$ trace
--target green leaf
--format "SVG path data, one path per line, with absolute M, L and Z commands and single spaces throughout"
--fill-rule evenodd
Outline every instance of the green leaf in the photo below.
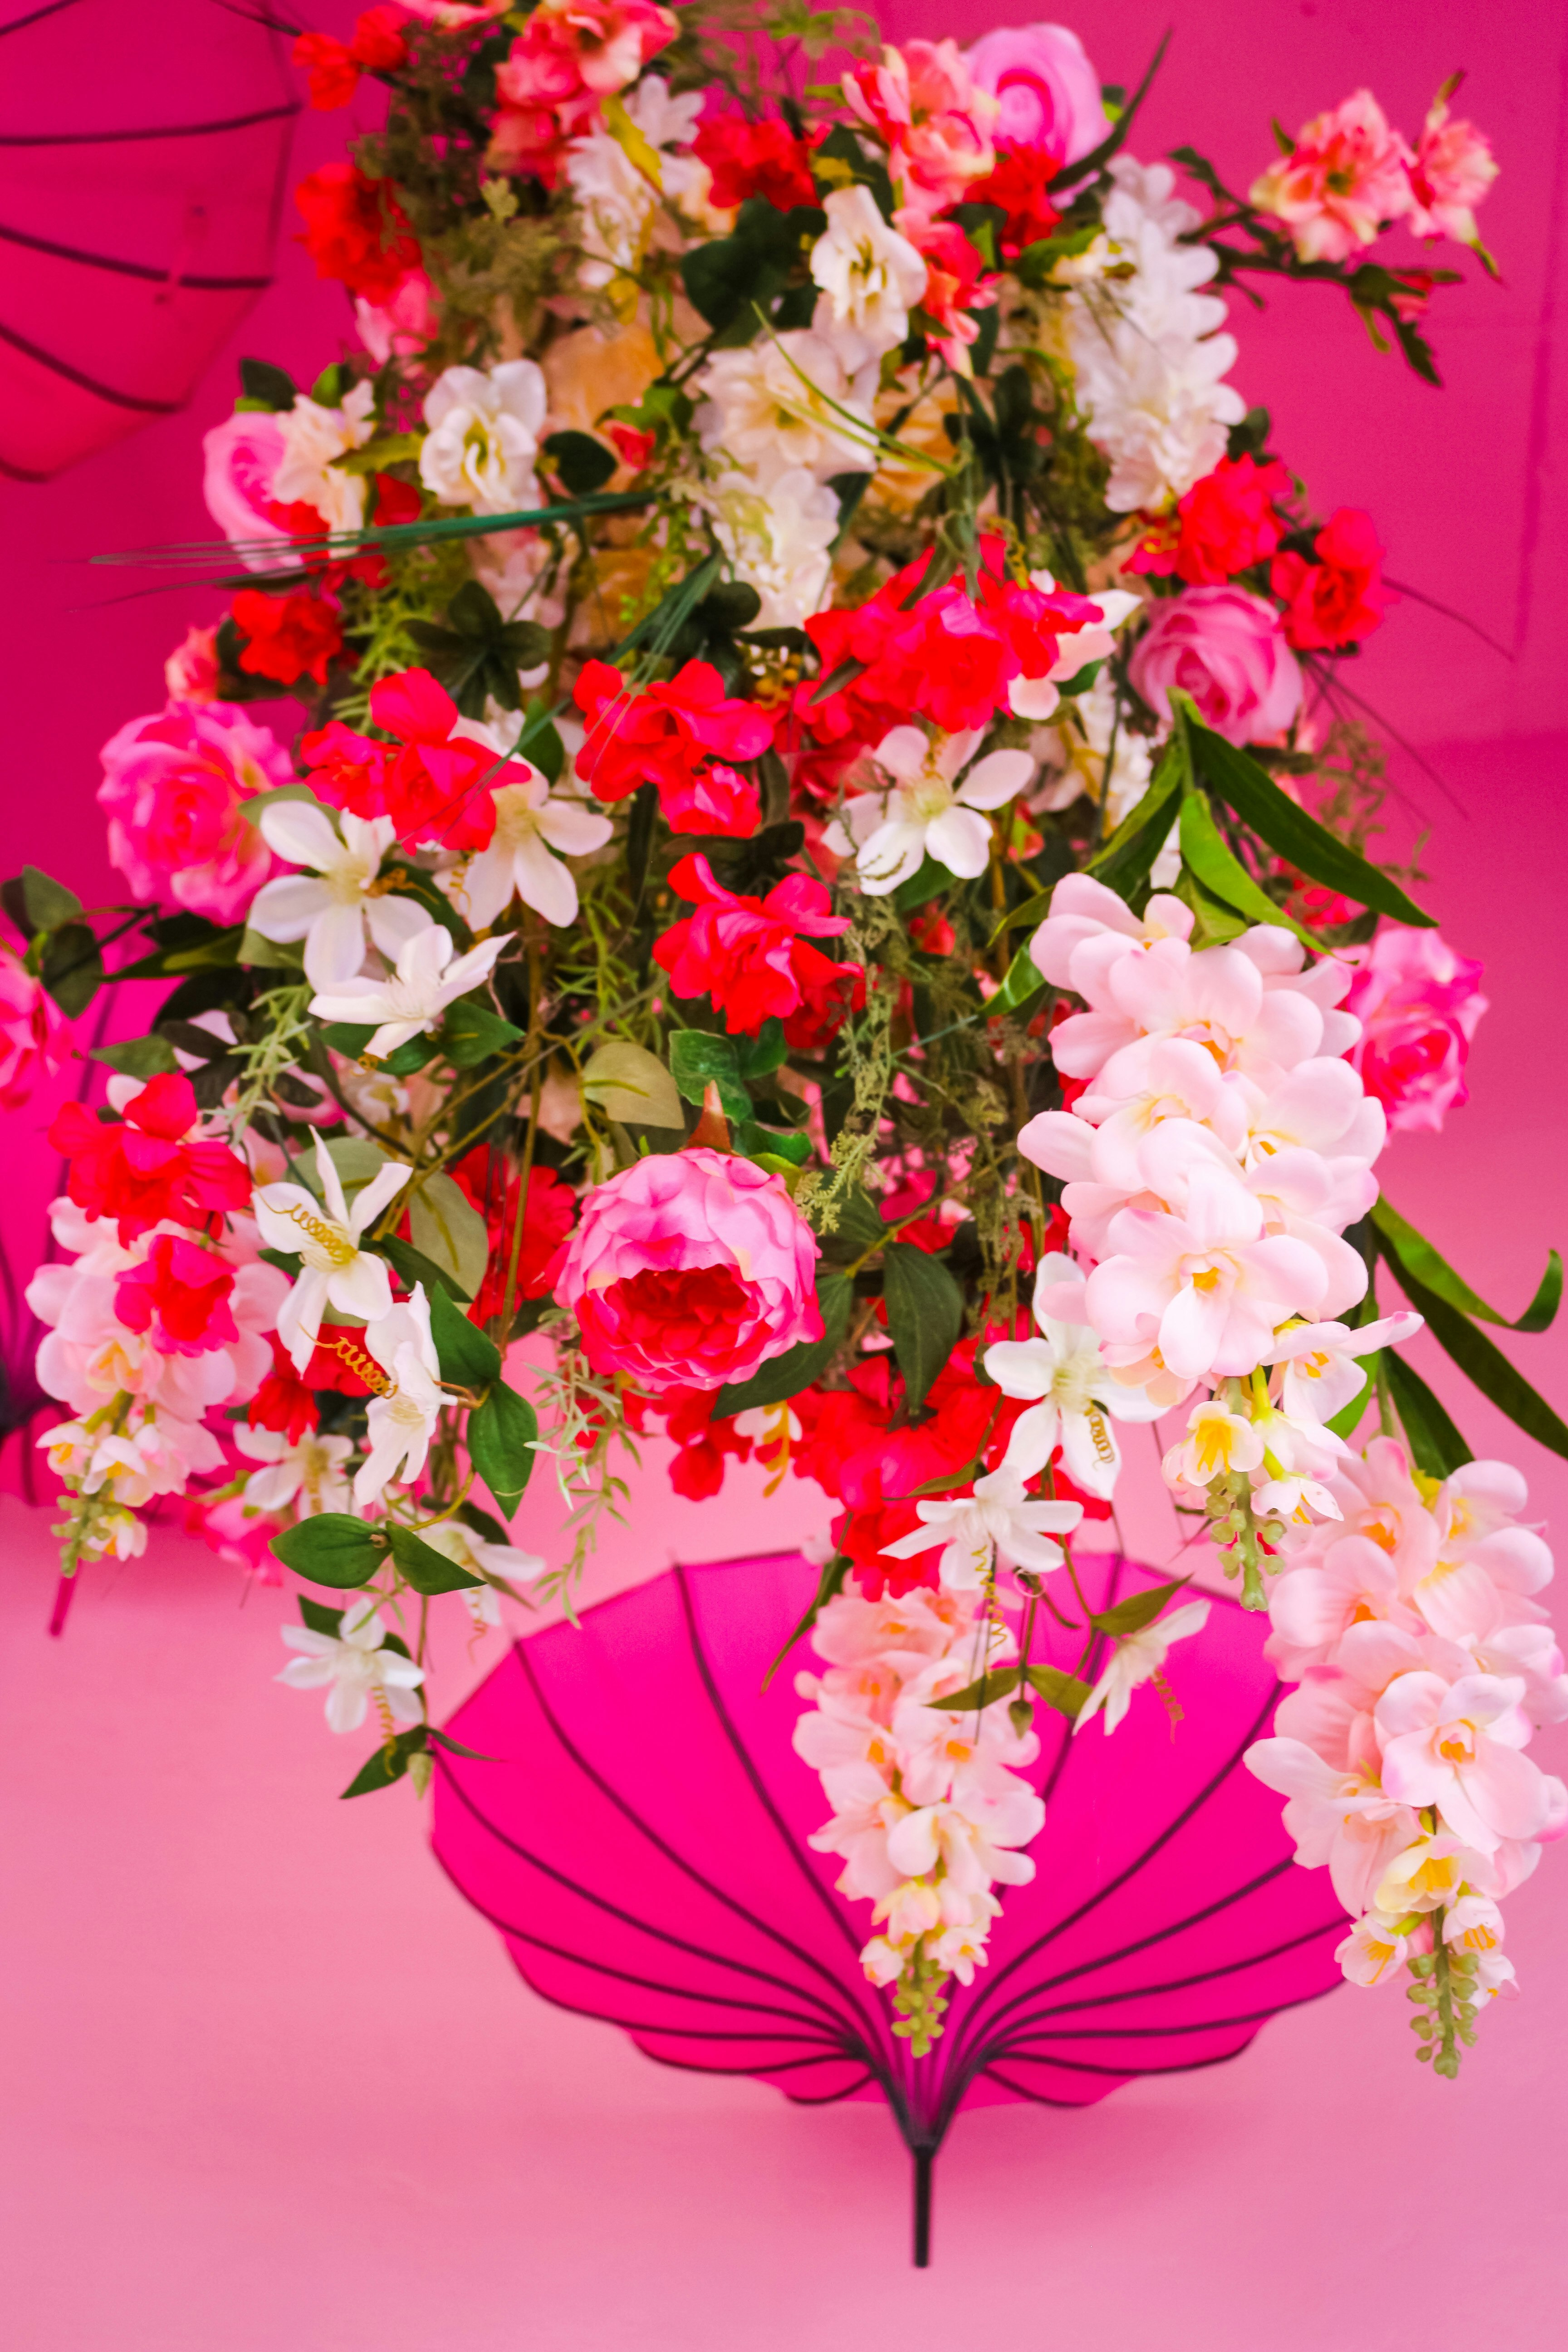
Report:
M 82 913 L 82 903 L 74 892 L 29 864 L 21 870 L 21 895 L 26 913 L 35 930 L 55 930 L 76 921 Z
M 1216 826 L 1206 794 L 1194 784 L 1183 796 L 1180 817 L 1180 840 L 1183 862 L 1204 887 L 1253 923 L 1287 928 L 1313 950 L 1321 952 L 1322 943 L 1311 931 L 1298 922 L 1265 893 L 1235 856 Z
M 1191 944 L 1196 949 L 1210 945 L 1226 943 L 1240 936 L 1248 927 L 1247 919 L 1209 894 L 1188 866 L 1184 866 L 1173 887 L 1173 894 L 1191 908 L 1196 919 Z
M 1521 1428 L 1552 1451 L 1568 1459 L 1568 1426 L 1494 1344 L 1466 1318 L 1394 1260 L 1394 1268 L 1412 1307 L 1423 1315 L 1435 1338 L 1474 1384 Z M 1407 1374 L 1395 1351 L 1389 1350 L 1387 1358 L 1391 1379 L 1396 1363 Z
M 1186 756 L 1179 737 L 1173 735 L 1161 756 L 1146 792 L 1084 869 L 1129 901 L 1147 886 L 1152 866 L 1178 814 L 1177 803 L 1187 774 Z
M 803 1342 L 765 1363 L 748 1381 L 721 1389 L 713 1409 L 715 1417 L 726 1418 L 742 1412 L 784 1402 L 820 1378 L 842 1343 L 847 1327 L 853 1286 L 844 1274 L 819 1265 L 816 1283 L 817 1304 L 825 1331 L 822 1340 Z
M 738 1122 L 732 1131 L 733 1147 L 739 1154 L 779 1171 L 796 1171 L 813 1159 L 815 1148 L 807 1134 L 773 1129 L 749 1118 Z
M 422 1541 L 416 1531 L 392 1523 L 387 1528 L 393 1559 L 404 1578 L 416 1591 L 428 1596 L 484 1585 L 485 1580 L 458 1566 L 441 1552 Z
M 180 1066 L 172 1045 L 164 1035 L 156 1033 L 92 1050 L 89 1057 L 103 1063 L 121 1074 L 147 1080 L 156 1075 L 175 1073 Z M 216 1046 L 220 1043 L 215 1039 L 208 1041 Z
M 397 1735 L 391 1743 L 376 1749 L 342 1794 L 343 1801 L 392 1786 L 407 1773 L 411 1756 L 426 1750 L 426 1727 L 419 1724 Z
M 310 397 L 319 406 L 331 408 L 340 407 L 355 383 L 355 371 L 347 362 L 328 362 L 319 373 L 311 387 Z
M 1078 1677 L 1047 1664 L 1032 1663 L 1026 1670 L 1026 1678 L 1033 1689 L 1050 1705 L 1070 1719 L 1076 1719 L 1090 1695 L 1090 1686 Z
M 1343 1439 L 1349 1439 L 1359 1424 L 1374 1392 L 1378 1364 L 1384 1351 L 1378 1350 L 1367 1358 L 1354 1360 L 1365 1376 L 1365 1385 L 1325 1424 L 1332 1433 Z
M 325 1043 L 331 1049 L 347 1059 L 357 1061 L 363 1058 L 370 1039 L 375 1034 L 374 1025 L 331 1023 L 323 1025 L 321 1033 Z
M 86 924 L 72 922 L 48 933 L 38 969 L 40 982 L 63 1013 L 73 1018 L 84 1012 L 104 980 L 104 967 L 96 937 Z
M 423 1285 L 433 1309 L 437 1297 L 468 1303 L 469 1294 L 461 1288 L 455 1276 L 410 1244 L 395 1235 L 384 1235 L 370 1245 L 392 1265 L 408 1290 L 418 1285 Z
M 613 1039 L 596 1049 L 582 1070 L 581 1093 L 609 1118 L 676 1130 L 684 1125 L 679 1093 L 667 1067 L 650 1051 L 626 1039 Z
M 373 1530 L 358 1518 L 341 1513 L 326 1513 L 309 1518 L 272 1538 L 270 1548 L 281 1563 L 310 1580 L 336 1589 L 353 1589 L 369 1583 L 386 1558 L 386 1537 L 381 1529 Z
M 498 1379 L 482 1403 L 468 1415 L 466 1436 L 470 1461 L 507 1520 L 513 1517 L 528 1484 L 536 1457 L 531 1446 L 538 1436 L 538 1420 L 533 1406 Z
M 891 1242 L 884 1253 L 884 1287 L 889 1331 L 905 1387 L 908 1411 L 917 1412 L 956 1343 L 963 1325 L 963 1297 L 958 1283 L 942 1261 L 910 1244 Z
M 431 1330 L 443 1380 L 478 1390 L 500 1377 L 502 1368 L 500 1352 L 494 1343 L 466 1317 L 443 1290 L 430 1294 Z
M 344 1612 L 316 1602 L 308 1596 L 300 1594 L 297 1596 L 302 1623 L 309 1629 L 333 1638 L 338 1638 Z
M 570 495 L 589 495 L 602 488 L 616 470 L 618 460 L 615 452 L 592 434 L 573 430 L 560 430 L 547 436 L 542 447 L 553 470 Z
M 1398 1213 L 1385 1198 L 1380 1198 L 1370 1213 L 1386 1256 L 1398 1273 L 1407 1271 L 1436 1296 L 1467 1315 L 1520 1333 L 1535 1334 L 1549 1328 L 1555 1318 L 1562 1297 L 1563 1276 L 1562 1258 L 1555 1249 L 1550 1250 L 1547 1265 L 1530 1306 L 1513 1321 L 1480 1299 L 1421 1234 Z
M 987 947 L 994 947 L 1007 931 L 1024 926 L 1037 927 L 1048 915 L 1056 884 L 1035 894 L 1002 916 L 995 924 L 987 941 Z
M 440 1032 L 439 1047 L 455 1068 L 470 1068 L 523 1041 L 524 1033 L 475 998 L 461 998 L 448 1008 Z
M 708 1083 L 717 1084 L 725 1117 L 737 1121 L 749 1118 L 752 1111 L 751 1097 L 741 1079 L 736 1043 L 732 1039 L 693 1030 L 675 1031 L 669 1041 L 670 1071 L 679 1093 L 694 1105 L 701 1106 Z
M 1298 870 L 1356 903 L 1413 926 L 1431 928 L 1436 919 L 1417 907 L 1398 885 L 1332 835 L 1286 795 L 1255 760 L 1203 725 L 1190 699 L 1177 690 L 1174 699 L 1183 709 L 1194 767 L 1210 787 L 1238 818 Z
M 894 907 L 900 914 L 913 913 L 954 887 L 955 877 L 951 870 L 927 854 L 915 873 L 900 885 L 891 895 Z
M 433 1725 L 426 1727 L 428 1739 L 447 1750 L 471 1760 L 495 1761 L 499 1759 L 481 1751 L 475 1750 L 458 1741 Z
M 297 389 L 285 372 L 269 362 L 243 357 L 237 363 L 243 395 L 249 404 L 278 412 L 292 411 Z
M 1119 1638 L 1140 1631 L 1158 1616 L 1168 1600 L 1191 1581 L 1190 1577 L 1183 1577 L 1132 1594 L 1109 1610 L 1089 1615 L 1089 1622 L 1098 1632 Z
M 1023 1675 L 1023 1668 L 1014 1665 L 981 1676 L 959 1690 L 924 1703 L 933 1710 L 952 1713 L 964 1713 L 981 1709 L 1010 1696 L 1018 1686 Z
M 411 1239 L 417 1249 L 451 1280 L 451 1288 L 464 1298 L 477 1297 L 482 1286 L 489 1260 L 489 1241 L 485 1221 L 453 1178 L 442 1171 L 424 1176 L 407 1196 Z
M 1385 1370 L 1390 1394 L 1415 1463 L 1429 1476 L 1445 1478 L 1474 1458 L 1463 1437 L 1434 1392 L 1394 1349 L 1385 1352 Z
M 814 1598 L 770 1664 L 763 1679 L 762 1689 L 765 1692 L 773 1675 L 795 1644 L 810 1631 L 828 1601 L 842 1591 L 852 1562 L 845 1554 L 835 1554 L 824 1564 Z
M 1026 945 L 1015 953 L 1000 987 L 985 1001 L 984 1011 L 987 1017 L 1017 1013 L 1043 992 L 1047 984 Z

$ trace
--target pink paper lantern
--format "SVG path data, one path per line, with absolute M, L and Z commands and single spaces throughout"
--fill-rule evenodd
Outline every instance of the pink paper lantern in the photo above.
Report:
M 217 0 L 162 0 L 153 11 L 129 10 L 113 0 L 37 0 L 0 26 L 0 471 L 37 481 L 184 404 L 214 354 L 268 283 L 297 99 L 289 65 L 289 37 L 261 0 L 253 7 L 226 7 Z
M 1295 1867 L 1276 1799 L 1241 1767 L 1242 1751 L 1268 1730 L 1279 1688 L 1261 1653 L 1268 1623 L 1220 1598 L 1201 1640 L 1184 1645 L 1175 1675 L 1185 1716 L 1174 1731 L 1155 1693 L 1143 1691 L 1113 1738 L 1097 1724 L 1075 1738 L 1063 1719 L 1042 1708 L 1037 1780 L 1048 1807 L 1032 1885 L 1004 1888 L 987 1966 L 968 1989 L 952 1982 L 944 2035 L 922 2060 L 894 2036 L 891 1995 L 867 1983 L 856 1955 L 871 1932 L 870 1908 L 835 1891 L 839 1863 L 805 1843 L 827 1813 L 818 1777 L 794 1753 L 795 1672 L 813 1660 L 802 1643 L 763 1692 L 763 1677 L 816 1589 L 816 1570 L 792 1553 L 674 1570 L 516 1646 L 453 1718 L 452 1736 L 489 1761 L 437 1752 L 434 1848 L 459 1889 L 500 1930 L 528 1984 L 552 2002 L 620 2025 L 647 2054 L 674 2067 L 757 2075 L 805 2105 L 862 2097 L 886 2101 L 914 2158 L 915 2262 L 928 2259 L 932 2159 L 959 2111 L 1005 2100 L 1087 2106 L 1137 2075 L 1193 2071 L 1236 2057 L 1276 2011 L 1318 1997 L 1342 1979 L 1331 1952 L 1348 1926 L 1322 1876 Z M 1148 1577 L 1110 1555 L 1077 1563 L 1089 1605 L 1102 1610 Z M 1051 1663 L 1076 1665 L 1067 1633 L 1054 1629 Z

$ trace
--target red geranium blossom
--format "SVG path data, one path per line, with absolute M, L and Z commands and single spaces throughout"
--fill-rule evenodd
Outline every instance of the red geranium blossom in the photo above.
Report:
M 791 873 L 763 899 L 730 892 L 718 883 L 705 856 L 694 853 L 681 859 L 670 872 L 670 885 L 680 896 L 695 902 L 697 910 L 663 935 L 654 946 L 654 960 L 670 975 L 671 988 L 682 999 L 709 995 L 731 1034 L 754 1034 L 770 1016 L 788 1017 L 837 980 L 842 969 L 808 943 L 813 937 L 838 937 L 849 929 L 848 919 L 831 916 L 829 891 L 812 877 Z
M 762 816 L 758 786 L 726 764 L 718 762 L 690 772 L 661 793 L 661 810 L 673 833 L 748 838 L 756 832 Z
M 712 1416 L 719 1391 L 675 1387 L 660 1391 L 656 1409 L 665 1416 L 667 1433 L 679 1448 L 668 1469 L 673 1491 L 689 1500 L 709 1499 L 721 1490 L 726 1458 L 749 1459 L 752 1442 L 738 1432 L 734 1418 Z
M 969 201 L 998 205 L 1007 215 L 998 236 L 999 252 L 1006 260 L 1015 260 L 1025 247 L 1049 236 L 1062 217 L 1046 192 L 1061 171 L 1061 159 L 1047 149 L 1010 142 L 997 142 L 995 167 L 987 177 L 975 183 L 968 192 Z
M 1167 575 L 1173 572 L 1191 585 L 1221 585 L 1251 565 L 1267 561 L 1278 550 L 1285 527 L 1275 510 L 1276 502 L 1289 495 L 1291 477 L 1278 459 L 1261 467 L 1248 455 L 1236 460 L 1224 459 L 1181 499 L 1173 528 L 1157 524 L 1124 566 L 1128 571 Z
M 1284 625 L 1288 642 L 1298 650 L 1334 649 L 1360 642 L 1381 624 L 1385 605 L 1392 600 L 1381 581 L 1382 549 L 1370 516 L 1363 510 L 1340 508 L 1313 541 L 1316 562 L 1289 551 L 1274 557 L 1269 583 L 1285 606 Z
M 229 1301 L 235 1286 L 235 1272 L 213 1251 L 178 1235 L 155 1234 L 145 1261 L 120 1276 L 116 1290 L 116 1313 L 127 1330 L 153 1334 L 154 1342 L 163 1352 L 199 1356 L 239 1337 Z
M 237 629 L 247 641 L 238 657 L 240 670 L 291 686 L 307 673 L 320 685 L 325 685 L 330 663 L 342 649 L 342 635 L 338 610 L 323 598 L 301 592 L 278 596 L 249 589 L 237 593 L 231 608 Z
M 712 174 L 709 201 L 721 211 L 737 207 L 749 197 L 760 196 L 781 211 L 817 205 L 818 197 L 810 170 L 806 144 L 794 137 L 784 121 L 774 118 L 754 122 L 739 114 L 719 114 L 701 123 L 692 142 L 693 151 Z
M 310 1386 L 295 1370 L 289 1354 L 275 1332 L 268 1335 L 273 1355 L 273 1365 L 246 1408 L 246 1418 L 251 1426 L 268 1429 L 282 1433 L 292 1445 L 318 1426 L 318 1413 Z
M 300 240 L 315 263 L 318 276 L 342 281 L 350 291 L 377 304 L 388 301 L 405 275 L 421 263 L 421 247 L 389 182 L 372 179 L 351 163 L 334 162 L 322 166 L 297 185 L 294 198 L 307 226 Z
M 520 1173 L 505 1154 L 494 1147 L 480 1144 L 454 1164 L 450 1172 L 486 1222 L 489 1241 L 489 1261 L 480 1291 L 468 1310 L 469 1319 L 479 1326 L 503 1311 L 521 1192 Z M 540 1297 L 554 1286 L 563 1248 L 576 1216 L 576 1198 L 572 1187 L 552 1169 L 536 1164 L 530 1171 L 513 1299 Z
M 626 798 L 647 781 L 658 786 L 661 803 L 680 804 L 695 772 L 713 759 L 751 761 L 759 757 L 773 742 L 773 722 L 756 704 L 726 698 L 719 672 L 709 663 L 689 660 L 672 679 L 635 692 L 621 671 L 595 659 L 584 665 L 574 695 L 586 723 L 587 737 L 576 758 L 576 771 L 600 800 L 612 803 Z
M 293 62 L 308 72 L 310 105 L 318 110 L 331 110 L 349 103 L 355 93 L 362 70 L 393 71 L 407 60 L 408 49 L 400 28 L 404 19 L 401 8 L 379 5 L 361 14 L 347 45 L 328 33 L 304 33 L 296 41 L 291 53 Z
M 48 1140 L 70 1163 L 68 1194 L 92 1222 L 104 1215 L 116 1218 L 122 1246 L 167 1219 L 216 1233 L 224 1212 L 243 1208 L 251 1197 L 252 1179 L 244 1162 L 222 1141 L 191 1139 L 199 1114 L 190 1080 L 182 1074 L 159 1074 L 130 1103 L 123 1121 L 101 1122 L 75 1101 L 62 1105 L 48 1130 Z
M 494 834 L 495 821 L 494 788 L 523 780 L 526 771 L 498 761 L 488 746 L 452 733 L 459 716 L 456 703 L 427 670 L 415 668 L 380 681 L 370 691 L 371 714 L 376 725 L 399 740 L 403 748 L 388 756 L 379 782 L 385 814 L 393 819 L 399 838 L 417 844 L 430 842 L 460 851 L 484 848 Z M 350 747 L 334 738 L 334 752 Z

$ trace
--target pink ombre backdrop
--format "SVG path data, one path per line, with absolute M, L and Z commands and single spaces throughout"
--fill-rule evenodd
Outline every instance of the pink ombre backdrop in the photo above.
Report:
M 1524 2000 L 1494 2011 L 1458 2086 L 1416 2069 L 1398 2000 L 1350 1991 L 1277 2021 L 1234 2066 L 1131 2086 L 1087 2115 L 1000 2107 L 962 2119 L 940 2164 L 933 2271 L 907 2269 L 907 2170 L 889 2122 L 869 2106 L 802 2113 L 755 2084 L 665 2074 L 607 2030 L 547 2009 L 520 1987 L 495 1937 L 437 1875 L 406 1790 L 346 1809 L 333 1803 L 358 1743 L 332 1742 L 314 1704 L 274 1686 L 282 1608 L 172 1534 L 123 1572 L 89 1576 L 62 1645 L 41 1636 L 53 1587 L 46 1519 L 0 1501 L 5 1822 L 0 2044 L 5 2342 L 29 2352 L 827 2352 L 929 2336 L 1216 2352 L 1330 2352 L 1389 2329 L 1426 2344 L 1496 2337 L 1531 2352 L 1561 2343 L 1568 2093 L 1568 1867 L 1560 1850 L 1510 1907 Z M 1470 64 L 1465 105 L 1493 134 L 1505 168 L 1484 223 L 1507 285 L 1466 287 L 1439 309 L 1436 338 L 1451 389 L 1440 399 L 1366 350 L 1353 320 L 1307 290 L 1240 320 L 1243 390 L 1268 398 L 1318 501 L 1371 508 L 1396 576 L 1468 613 L 1515 653 L 1509 662 L 1414 604 L 1394 614 L 1361 672 L 1369 698 L 1435 761 L 1465 814 L 1406 762 L 1400 832 L 1432 824 L 1431 898 L 1458 947 L 1485 959 L 1493 1005 L 1473 1056 L 1473 1102 L 1442 1139 L 1401 1141 L 1385 1167 L 1390 1193 L 1500 1305 L 1518 1305 L 1567 1222 L 1562 789 L 1568 738 L 1563 698 L 1568 275 L 1563 248 L 1568 20 L 1556 5 L 1486 12 L 1453 0 L 1132 0 L 1077 20 L 1105 78 L 1132 81 L 1168 20 L 1177 31 L 1138 150 L 1190 136 L 1235 180 L 1261 164 L 1271 112 L 1290 125 L 1365 80 L 1408 129 L 1446 71 Z M 196 438 L 232 398 L 232 354 L 191 407 L 45 488 L 0 484 L 5 610 L 5 868 L 32 858 L 92 892 L 109 886 L 92 800 L 97 744 L 159 697 L 162 656 L 204 606 L 180 593 L 101 601 L 142 581 L 77 568 L 91 550 L 202 534 Z M 665 1564 L 796 1541 L 819 1516 L 802 1485 L 766 1504 L 749 1472 L 700 1514 L 669 1496 L 657 1457 L 634 1521 L 603 1563 L 605 1590 Z M 236 341 L 310 374 L 337 350 L 344 312 L 286 250 L 279 280 Z M 1514 1454 L 1568 1543 L 1568 1471 L 1460 1394 L 1420 1342 L 1416 1355 L 1481 1446 Z M 4 1213 L 14 1234 L 48 1179 L 26 1113 L 8 1122 Z M 1176 1538 L 1145 1466 L 1123 1514 L 1129 1549 L 1163 1559 Z M 922 2 L 894 11 L 897 31 L 973 34 L 994 16 Z M 1568 1339 L 1510 1343 L 1561 1406 L 1568 1400 Z M 300 169 L 336 151 L 342 117 L 304 119 Z M 487 1663 L 454 1643 L 439 1687 L 454 1702 Z

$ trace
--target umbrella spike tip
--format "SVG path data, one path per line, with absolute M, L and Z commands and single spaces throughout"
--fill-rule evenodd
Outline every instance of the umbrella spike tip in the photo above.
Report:
M 913 2266 L 921 2270 L 930 2266 L 931 2198 L 935 2148 L 930 2145 L 914 2147 L 911 2150 L 913 2165 Z

